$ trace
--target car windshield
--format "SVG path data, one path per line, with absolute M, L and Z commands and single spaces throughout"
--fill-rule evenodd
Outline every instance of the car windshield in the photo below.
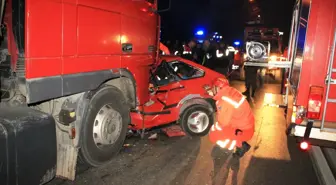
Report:
M 154 72 L 152 80 L 152 84 L 156 86 L 161 86 L 166 85 L 179 79 L 186 80 L 200 77 L 204 76 L 205 72 L 202 70 L 194 66 L 192 66 L 186 63 L 177 60 L 177 61 L 168 62 L 164 61 L 160 64 L 155 72 Z
M 180 78 L 184 80 L 188 80 L 189 79 L 201 77 L 204 75 L 204 71 L 194 66 L 192 66 L 181 61 L 173 61 L 175 62 L 170 62 L 169 65 L 173 70 L 176 75 Z

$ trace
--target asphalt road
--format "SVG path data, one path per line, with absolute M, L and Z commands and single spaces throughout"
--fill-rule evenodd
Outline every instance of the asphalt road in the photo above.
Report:
M 273 84 L 269 85 L 265 84 L 263 89 L 257 92 L 257 96 L 251 104 L 255 113 L 256 121 L 256 126 L 254 138 L 249 142 L 253 148 L 240 160 L 232 157 L 231 153 L 219 149 L 215 147 L 209 142 L 207 137 L 199 138 L 180 137 L 168 138 L 164 135 L 159 135 L 158 140 L 141 140 L 138 138 L 133 138 L 125 141 L 131 145 L 124 149 L 121 153 L 112 163 L 100 168 L 86 168 L 82 166 L 78 170 L 78 175 L 75 182 L 72 182 L 56 179 L 49 183 L 48 185 L 119 185 L 235 185 L 296 185 L 300 184 L 309 185 L 319 185 L 308 154 L 300 151 L 297 146 L 293 138 L 287 138 L 285 131 L 286 126 L 284 122 L 283 110 L 275 108 L 267 107 L 262 106 L 265 92 L 278 93 L 279 87 Z M 233 85 L 243 92 L 244 88 L 241 82 L 237 82 Z

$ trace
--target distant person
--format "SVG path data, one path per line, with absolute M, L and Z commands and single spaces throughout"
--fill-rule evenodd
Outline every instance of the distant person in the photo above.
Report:
M 257 76 L 260 81 L 258 74 L 258 72 L 260 68 L 255 66 L 246 66 L 244 67 L 245 73 L 245 85 L 246 89 L 243 93 L 243 95 L 247 96 L 248 98 L 253 97 L 255 97 L 255 93 L 257 88 Z M 252 93 L 251 91 L 252 89 Z
M 206 47 L 205 56 L 203 59 L 202 63 L 203 65 L 204 66 L 212 70 L 215 70 L 217 65 L 217 62 L 216 51 L 218 48 L 217 43 L 213 42 L 211 43 L 207 41 L 204 47 Z
M 189 44 L 183 45 L 183 48 L 182 57 L 186 59 L 191 61 L 195 61 L 196 62 L 197 57 L 196 58 L 195 55 L 197 56 L 196 52 L 196 42 L 195 40 L 191 40 L 187 43 Z
M 216 71 L 217 71 L 226 76 L 228 75 L 230 63 L 228 49 L 225 43 L 224 42 L 220 42 L 218 50 L 218 52 L 216 52 L 217 57 L 219 61 L 217 67 Z
M 180 55 L 178 56 L 182 55 L 183 50 L 183 46 L 182 45 L 179 41 L 180 40 L 176 40 L 174 44 L 172 53 L 175 55 Z
M 197 43 L 196 50 L 196 61 L 198 64 L 202 64 L 203 56 L 204 56 L 204 52 L 202 48 L 202 44 L 201 43 Z

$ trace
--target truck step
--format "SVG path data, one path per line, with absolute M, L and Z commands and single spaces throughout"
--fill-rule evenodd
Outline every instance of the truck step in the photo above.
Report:
M 327 102 L 332 103 L 336 103 L 336 99 L 327 99 Z

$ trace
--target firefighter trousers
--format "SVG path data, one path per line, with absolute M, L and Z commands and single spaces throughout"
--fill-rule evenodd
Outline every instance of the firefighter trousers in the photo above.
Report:
M 257 80 L 258 68 L 253 66 L 254 67 L 250 66 L 247 66 L 249 67 L 245 67 L 245 81 L 246 91 L 248 95 L 250 94 L 250 90 L 252 87 L 252 95 L 253 97 L 257 88 Z
M 213 144 L 217 143 L 217 141 L 224 141 L 228 139 L 231 141 L 235 140 L 236 142 L 236 146 L 238 147 L 242 147 L 242 143 L 250 140 L 251 139 L 252 139 L 254 132 L 254 128 L 249 129 L 241 130 L 237 128 L 234 128 L 230 126 L 225 126 L 227 127 L 223 127 L 222 130 L 211 130 L 210 134 L 209 135 L 209 139 Z

